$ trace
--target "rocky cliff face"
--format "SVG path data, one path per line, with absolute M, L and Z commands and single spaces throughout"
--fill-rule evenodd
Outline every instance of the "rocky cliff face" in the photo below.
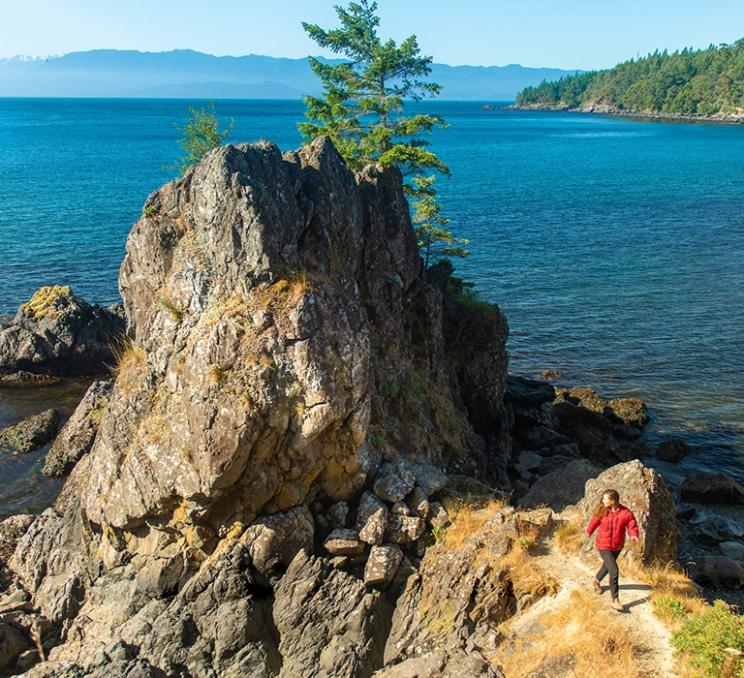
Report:
M 297 152 L 281 154 L 275 145 L 229 146 L 215 150 L 183 177 L 150 196 L 129 238 L 120 277 L 130 339 L 120 358 L 116 379 L 90 452 L 75 467 L 55 508 L 35 521 L 10 561 L 51 630 L 46 635 L 53 661 L 35 668 L 35 675 L 97 675 L 100 652 L 138 675 L 299 675 L 309 667 L 322 667 L 321 675 L 368 675 L 382 665 L 386 630 L 394 598 L 374 585 L 389 582 L 403 560 L 402 547 L 413 560 L 424 525 L 436 515 L 427 500 L 443 483 L 426 487 L 436 465 L 453 473 L 485 474 L 497 444 L 506 378 L 506 321 L 496 307 L 468 308 L 424 278 L 398 171 L 370 167 L 354 176 L 328 141 L 321 138 Z M 373 487 L 382 506 L 368 511 L 360 496 Z M 371 547 L 375 552 L 366 586 L 360 573 Z M 302 633 L 303 611 L 314 610 L 318 621 Z M 348 506 L 358 516 L 349 527 Z M 384 526 L 368 521 L 384 515 Z

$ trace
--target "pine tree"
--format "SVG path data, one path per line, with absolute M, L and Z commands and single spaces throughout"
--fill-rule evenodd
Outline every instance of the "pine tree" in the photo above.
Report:
M 415 36 L 411 36 L 399 45 L 393 40 L 382 41 L 378 34 L 380 20 L 376 13 L 378 3 L 365 0 L 350 3 L 347 9 L 335 6 L 341 27 L 329 30 L 307 23 L 302 24 L 308 35 L 319 45 L 345 57 L 343 63 L 329 63 L 310 57 L 311 70 L 320 78 L 323 88 L 323 97 L 304 96 L 307 121 L 299 124 L 300 132 L 309 139 L 324 134 L 329 136 L 350 167 L 357 169 L 371 162 L 398 166 L 405 176 L 432 169 L 447 174 L 448 168 L 434 153 L 427 149 L 428 141 L 418 136 L 447 125 L 440 116 L 427 114 L 403 115 L 404 101 L 436 96 L 442 90 L 439 85 L 425 80 L 431 70 L 432 57 L 422 56 Z
M 437 127 L 446 127 L 446 122 L 440 116 L 428 114 L 404 115 L 404 102 L 437 96 L 442 87 L 425 79 L 431 72 L 432 56 L 422 56 L 415 36 L 410 36 L 399 45 L 392 39 L 383 41 L 378 34 L 380 19 L 377 15 L 377 3 L 369 0 L 349 3 L 347 8 L 335 7 L 341 26 L 328 30 L 307 22 L 302 24 L 307 34 L 319 45 L 345 57 L 341 63 L 329 63 L 316 58 L 309 58 L 311 69 L 321 79 L 323 96 L 305 96 L 306 120 L 298 126 L 305 138 L 327 135 L 352 169 L 359 169 L 369 163 L 398 167 L 406 180 L 404 191 L 413 199 L 414 219 L 427 268 L 430 260 L 448 256 L 466 256 L 467 252 L 460 246 L 468 241 L 456 238 L 446 227 L 450 220 L 443 217 L 434 186 L 437 175 L 423 176 L 431 171 L 448 174 L 448 166 L 428 148 L 430 142 L 421 135 L 428 135 Z

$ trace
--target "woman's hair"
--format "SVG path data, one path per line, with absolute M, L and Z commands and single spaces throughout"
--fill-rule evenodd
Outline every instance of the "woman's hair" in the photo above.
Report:
M 597 505 L 594 509 L 592 516 L 594 518 L 601 518 L 607 513 L 609 509 L 603 505 L 601 499 L 606 495 L 610 497 L 617 504 L 619 504 L 619 494 L 616 490 L 612 489 L 607 489 L 603 491 L 603 492 Z

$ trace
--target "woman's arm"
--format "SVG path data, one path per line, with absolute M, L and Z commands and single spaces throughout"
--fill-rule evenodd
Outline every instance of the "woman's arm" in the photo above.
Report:
M 589 523 L 586 530 L 586 534 L 590 536 L 596 529 L 599 525 L 601 520 L 599 517 L 593 517 Z
M 638 539 L 639 535 L 638 527 L 633 513 L 629 510 L 630 517 L 627 525 L 627 529 L 628 533 L 632 539 Z

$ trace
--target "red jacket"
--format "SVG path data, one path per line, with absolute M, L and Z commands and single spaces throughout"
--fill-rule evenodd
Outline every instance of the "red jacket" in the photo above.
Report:
M 599 526 L 598 533 L 595 542 L 595 547 L 600 550 L 620 551 L 624 545 L 626 529 L 631 537 L 639 537 L 637 524 L 634 515 L 627 507 L 620 505 L 616 511 L 609 510 L 600 518 L 592 518 L 586 530 L 587 535 L 591 535 Z

